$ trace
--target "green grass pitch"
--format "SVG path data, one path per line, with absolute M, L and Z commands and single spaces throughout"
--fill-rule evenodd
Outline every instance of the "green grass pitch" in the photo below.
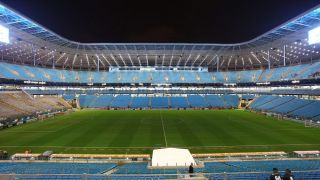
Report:
M 189 148 L 193 153 L 236 152 L 273 151 L 316 150 L 320 149 L 320 128 L 307 128 L 302 124 L 283 120 L 279 120 L 249 112 L 238 110 L 147 110 L 140 111 L 126 110 L 117 110 L 113 111 L 101 110 L 81 110 L 70 114 L 61 116 L 38 122 L 35 122 L 2 130 L 0 130 L 0 149 L 6 150 L 10 153 L 21 152 L 30 149 L 34 152 L 42 152 L 46 150 L 52 150 L 57 153 L 151 153 L 153 148 L 167 147 L 180 147 Z

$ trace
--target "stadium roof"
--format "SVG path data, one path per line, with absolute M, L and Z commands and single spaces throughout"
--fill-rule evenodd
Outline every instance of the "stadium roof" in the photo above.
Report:
M 319 58 L 319 53 L 320 49 L 319 45 L 308 45 L 308 31 L 316 27 L 320 26 L 320 5 L 253 39 L 245 42 L 230 44 L 218 44 L 214 43 L 210 44 L 172 43 L 84 43 L 72 41 L 64 38 L 15 11 L 5 6 L 0 4 L 0 23 L 10 29 L 10 44 L 0 43 L 0 49 L 3 60 L 15 63 L 29 64 L 38 66 L 55 67 L 70 69 L 106 69 L 111 66 L 183 66 L 208 67 L 211 69 L 223 69 L 234 70 L 285 66 Z

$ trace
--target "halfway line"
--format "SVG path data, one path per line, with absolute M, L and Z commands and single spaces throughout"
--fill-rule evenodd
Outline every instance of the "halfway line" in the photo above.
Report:
M 166 133 L 165 132 L 164 123 L 162 115 L 162 111 L 160 109 L 160 114 L 162 125 L 163 133 L 165 142 L 165 146 L 168 147 L 167 142 Z

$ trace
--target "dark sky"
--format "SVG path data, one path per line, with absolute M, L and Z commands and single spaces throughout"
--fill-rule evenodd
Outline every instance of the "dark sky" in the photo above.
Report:
M 125 42 L 129 43 L 138 42 L 165 42 L 188 43 L 235 43 L 249 40 L 277 26 L 315 6 L 320 3 L 320 0 L 221 0 L 207 0 L 209 1 L 197 0 L 190 1 L 184 0 L 116 0 L 88 0 L 86 1 L 78 0 L 0 0 L 4 3 L 21 13 L 42 25 L 71 40 L 83 42 L 105 42 L 116 43 Z

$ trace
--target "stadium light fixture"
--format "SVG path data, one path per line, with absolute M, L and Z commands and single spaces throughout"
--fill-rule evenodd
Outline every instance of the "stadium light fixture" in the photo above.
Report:
M 318 27 L 313 29 L 308 32 L 308 41 L 309 45 L 316 44 L 320 43 L 320 26 Z
M 6 43 L 10 43 L 9 36 L 9 29 L 1 25 L 0 26 L 0 42 Z

